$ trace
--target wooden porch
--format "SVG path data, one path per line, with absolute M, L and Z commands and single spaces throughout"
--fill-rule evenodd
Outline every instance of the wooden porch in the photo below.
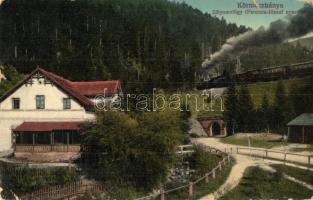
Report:
M 15 152 L 40 153 L 57 152 L 80 152 L 81 148 L 81 140 L 82 140 L 80 128 L 81 122 L 25 122 L 13 130 L 13 140 Z

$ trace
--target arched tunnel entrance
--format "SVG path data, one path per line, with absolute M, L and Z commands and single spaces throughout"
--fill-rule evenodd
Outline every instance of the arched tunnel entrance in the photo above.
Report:
M 206 133 L 207 133 L 208 137 L 223 137 L 227 136 L 227 133 L 225 124 L 223 120 L 224 119 L 218 118 L 212 118 L 206 117 L 208 118 L 198 118 L 198 120 Z
M 212 129 L 212 136 L 216 136 L 221 135 L 221 129 L 220 124 L 216 123 L 218 122 L 213 122 L 211 129 Z

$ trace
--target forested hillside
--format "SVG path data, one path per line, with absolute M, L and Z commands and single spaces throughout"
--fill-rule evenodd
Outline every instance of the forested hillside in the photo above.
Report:
M 1 4 L 0 17 L 0 59 L 2 63 L 13 65 L 20 73 L 28 73 L 38 65 L 73 80 L 90 80 L 121 79 L 125 85 L 130 86 L 139 83 L 150 83 L 154 86 L 164 88 L 190 86 L 194 80 L 196 71 L 200 68 L 203 57 L 211 46 L 213 51 L 217 50 L 226 38 L 246 31 L 245 27 L 235 25 L 203 13 L 185 4 L 175 3 L 164 0 L 29 0 L 6 0 Z

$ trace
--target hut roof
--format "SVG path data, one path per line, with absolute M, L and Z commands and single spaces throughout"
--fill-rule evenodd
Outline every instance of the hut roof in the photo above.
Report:
M 287 126 L 313 126 L 313 113 L 304 113 L 300 115 L 288 123 Z

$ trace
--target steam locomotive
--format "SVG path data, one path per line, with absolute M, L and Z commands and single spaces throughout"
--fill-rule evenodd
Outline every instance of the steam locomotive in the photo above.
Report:
M 202 82 L 197 85 L 197 89 L 201 90 L 204 89 L 214 88 L 221 87 L 227 87 L 231 82 L 235 82 L 239 84 L 250 83 L 260 82 L 273 81 L 283 79 L 287 79 L 297 77 L 313 76 L 313 61 L 309 61 L 307 62 L 299 63 L 287 65 L 273 67 L 247 71 L 243 73 L 233 74 L 229 76 L 222 75 L 213 78 L 207 81 Z

